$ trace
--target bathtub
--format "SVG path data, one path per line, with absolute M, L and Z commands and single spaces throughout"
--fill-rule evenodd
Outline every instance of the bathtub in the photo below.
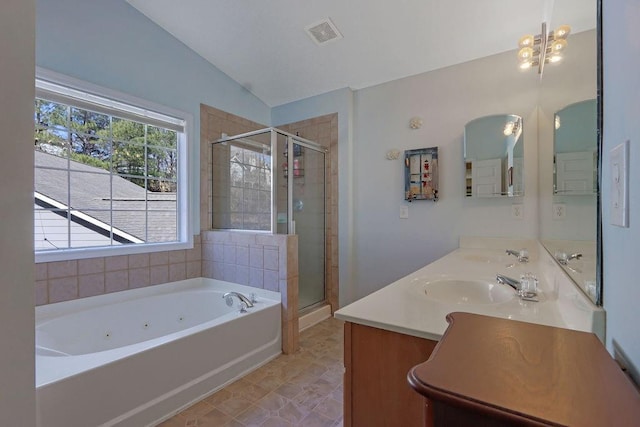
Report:
M 39 427 L 145 426 L 154 425 L 192 403 L 277 356 L 281 351 L 281 313 L 279 293 L 207 278 L 197 278 L 172 283 L 36 307 L 36 379 L 37 423 Z M 235 298 L 233 307 L 227 307 L 221 294 L 228 291 L 256 294 L 258 302 L 245 313 L 240 313 Z

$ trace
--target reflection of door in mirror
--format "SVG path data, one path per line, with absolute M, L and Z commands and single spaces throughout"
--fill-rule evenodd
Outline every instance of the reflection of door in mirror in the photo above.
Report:
M 579 195 L 594 194 L 596 190 L 597 167 L 597 109 L 596 100 L 593 99 L 572 104 L 557 112 L 554 118 L 554 193 L 565 195 Z
M 520 196 L 524 195 L 524 145 L 522 133 L 523 122 L 521 116 L 504 114 L 482 117 L 471 121 L 465 125 L 464 142 L 464 154 L 466 166 L 466 196 L 471 197 L 485 197 Z

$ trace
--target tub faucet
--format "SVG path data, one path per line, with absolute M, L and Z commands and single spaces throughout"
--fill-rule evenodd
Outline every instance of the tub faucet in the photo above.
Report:
M 529 261 L 529 255 L 527 249 L 514 250 L 508 249 L 507 248 L 506 252 L 508 255 L 512 255 L 517 257 L 518 261 L 522 263 L 525 263 Z
M 228 292 L 224 293 L 223 298 L 227 301 L 227 305 L 231 306 L 233 304 L 232 301 L 232 297 L 237 297 L 241 302 L 245 304 L 247 308 L 250 308 L 254 306 L 253 302 L 248 298 L 242 294 L 238 292 Z

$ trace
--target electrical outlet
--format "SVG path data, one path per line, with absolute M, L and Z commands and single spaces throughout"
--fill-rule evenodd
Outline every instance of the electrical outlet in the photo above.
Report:
M 566 205 L 562 203 L 556 203 L 558 204 L 553 204 L 552 209 L 552 216 L 554 220 L 558 220 L 566 218 Z
M 400 208 L 400 218 L 403 219 L 408 219 L 409 215 L 408 206 L 404 205 L 401 205 Z
M 522 204 L 512 204 L 511 207 L 512 218 L 517 219 L 523 219 L 524 217 L 524 209 Z

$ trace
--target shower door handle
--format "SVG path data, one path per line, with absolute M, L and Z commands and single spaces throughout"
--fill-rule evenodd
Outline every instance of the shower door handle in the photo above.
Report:
M 296 231 L 295 220 L 291 220 L 290 223 L 290 234 L 296 234 Z

